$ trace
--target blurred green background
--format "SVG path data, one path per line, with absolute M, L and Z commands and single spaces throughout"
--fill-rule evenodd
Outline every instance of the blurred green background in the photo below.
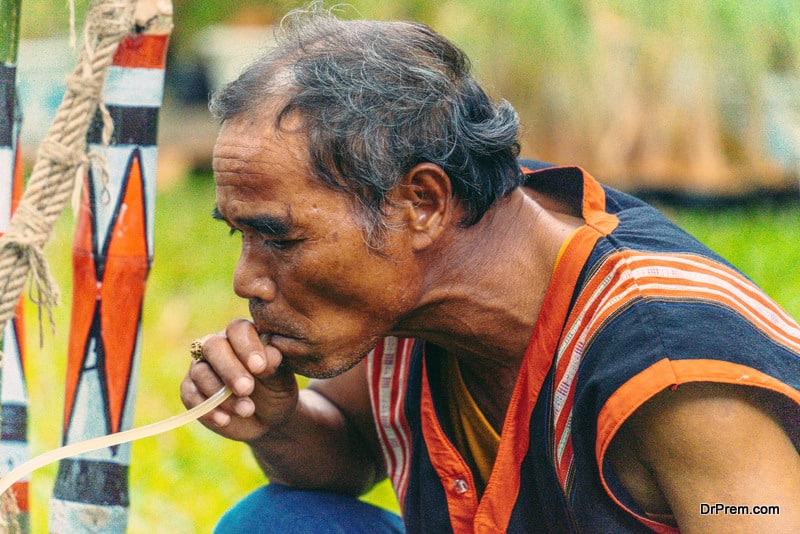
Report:
M 773 86 L 794 88 L 800 53 L 800 7 L 796 0 L 738 1 L 494 1 L 396 1 L 353 1 L 344 16 L 411 19 L 426 22 L 464 48 L 473 59 L 476 73 L 492 94 L 506 98 L 519 110 L 524 127 L 523 154 L 555 162 L 585 165 L 597 178 L 630 191 L 676 194 L 694 204 L 663 204 L 664 212 L 750 275 L 796 318 L 800 316 L 800 208 L 797 201 L 798 144 L 789 143 L 778 152 L 769 140 Z M 145 299 L 144 342 L 135 424 L 147 424 L 182 411 L 177 389 L 189 363 L 188 346 L 194 338 L 223 327 L 231 318 L 247 315 L 246 304 L 232 295 L 231 277 L 239 242 L 209 216 L 214 202 L 213 180 L 207 169 L 211 136 L 185 125 L 183 106 L 207 120 L 202 102 L 187 103 L 186 87 L 177 82 L 197 61 L 197 38 L 212 24 L 270 24 L 299 2 L 177 0 L 168 74 L 171 80 L 162 120 L 160 179 L 156 216 L 156 256 Z M 221 512 L 264 481 L 245 447 L 219 438 L 195 422 L 176 431 L 133 444 L 130 532 L 208 533 Z M 57 334 L 47 330 L 40 348 L 35 309 L 30 309 L 27 371 L 30 400 L 30 442 L 33 455 L 59 446 L 71 282 L 71 214 L 65 214 L 46 252 L 63 293 L 64 305 L 56 310 Z M 68 35 L 69 13 L 66 1 L 22 0 L 22 39 Z M 33 532 L 46 532 L 47 505 L 56 469 L 53 465 L 34 474 L 32 481 Z M 396 510 L 398 505 L 384 483 L 366 498 Z M 76 2 L 79 26 L 87 2 Z M 189 156 L 188 142 L 197 141 Z M 798 119 L 787 112 L 779 117 Z
M 795 0 L 657 0 L 648 2 L 624 0 L 402 0 L 396 1 L 354 0 L 338 10 L 344 17 L 403 18 L 426 22 L 464 48 L 473 60 L 476 73 L 493 95 L 511 100 L 522 118 L 524 153 L 549 161 L 579 163 L 615 185 L 627 188 L 677 187 L 697 193 L 732 194 L 749 193 L 765 185 L 773 189 L 794 186 L 800 163 L 800 4 Z M 205 46 L 215 46 L 213 35 L 202 31 L 212 25 L 236 25 L 240 32 L 225 36 L 222 46 L 236 50 L 245 28 L 275 23 L 289 9 L 304 4 L 296 0 L 219 2 L 202 0 L 174 0 L 175 20 L 169 70 L 184 85 L 172 86 L 172 94 L 186 95 L 187 69 L 202 62 Z M 69 13 L 62 1 L 24 0 L 22 21 L 22 36 L 45 37 L 65 33 Z M 77 2 L 79 22 L 86 2 Z

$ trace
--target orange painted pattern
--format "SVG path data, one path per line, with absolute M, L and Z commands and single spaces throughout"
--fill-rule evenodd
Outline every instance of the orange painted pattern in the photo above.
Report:
M 120 42 L 116 53 L 113 60 L 113 65 L 131 68 L 146 68 L 165 69 L 167 47 L 169 36 L 163 35 L 135 34 L 137 35 L 130 35 Z
M 105 351 L 104 367 L 112 432 L 119 431 L 130 380 L 148 268 L 143 180 L 138 152 L 134 150 L 123 196 L 120 201 L 116 219 L 111 226 L 111 236 L 103 266 L 102 282 L 97 280 L 97 268 L 93 251 L 93 243 L 102 243 L 102 236 L 93 236 L 88 194 L 85 194 L 75 235 L 73 263 L 74 299 L 68 362 L 64 430 L 69 426 L 90 332 L 99 304 L 103 346 Z
M 66 374 L 65 409 L 63 431 L 65 436 L 71 420 L 85 352 L 97 302 L 100 298 L 92 245 L 92 227 L 88 196 L 88 187 L 85 186 L 73 243 L 73 299 Z
M 118 217 L 114 224 L 107 253 L 101 297 L 102 301 L 101 319 L 103 327 L 102 336 L 106 352 L 106 369 L 112 432 L 119 431 L 124 404 L 131 379 L 131 370 L 139 327 L 146 280 L 149 267 L 147 252 L 143 181 L 139 159 L 135 156 L 132 161 L 125 194 L 121 202 Z

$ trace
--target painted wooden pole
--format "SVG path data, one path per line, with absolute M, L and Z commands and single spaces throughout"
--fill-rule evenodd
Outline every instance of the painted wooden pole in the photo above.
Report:
M 137 25 L 148 28 L 144 32 L 129 36 L 121 42 L 106 80 L 104 102 L 114 122 L 114 132 L 108 147 L 101 142 L 102 121 L 98 115 L 88 133 L 89 149 L 105 155 L 107 175 L 96 161 L 88 174 L 73 245 L 73 299 L 67 370 L 63 441 L 67 444 L 131 428 L 140 361 L 142 307 L 146 281 L 153 258 L 153 241 L 157 121 L 163 93 L 165 58 L 171 25 L 171 3 L 157 2 L 160 12 L 155 18 L 137 13 Z M 128 476 L 130 461 L 130 444 L 125 444 L 61 461 L 50 504 L 50 532 L 58 534 L 81 532 L 120 533 L 127 529 L 129 501 Z
M 0 0 L 0 95 L 0 234 L 7 232 L 11 216 L 22 194 L 24 185 L 18 133 L 21 121 L 16 95 L 16 68 L 19 34 L 20 0 Z M 28 401 L 23 369 L 25 347 L 24 340 L 24 318 L 21 297 L 14 318 L 6 323 L 0 348 L 4 356 L 0 386 L 0 396 L 2 420 L 0 435 L 0 474 L 5 474 L 29 458 L 27 435 Z M 28 479 L 15 483 L 13 489 L 19 513 L 16 518 L 21 532 L 29 532 L 29 500 Z
M 16 65 L 17 51 L 19 40 L 19 20 L 21 0 L 0 0 L 0 57 L 4 65 Z

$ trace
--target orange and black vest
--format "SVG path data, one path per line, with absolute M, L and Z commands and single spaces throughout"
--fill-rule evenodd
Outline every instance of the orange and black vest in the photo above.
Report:
M 740 384 L 768 389 L 800 407 L 800 326 L 740 272 L 660 215 L 654 208 L 626 194 L 601 186 L 581 169 L 572 167 L 529 171 L 527 185 L 572 204 L 587 223 L 571 238 L 556 268 L 522 365 L 503 428 L 497 458 L 483 495 L 478 499 L 472 474 L 446 430 L 445 399 L 435 347 L 413 339 L 386 338 L 368 357 L 367 369 L 375 419 L 392 482 L 397 493 L 408 533 L 518 532 L 522 533 L 597 532 L 678 532 L 642 511 L 625 491 L 604 457 L 609 443 L 626 418 L 651 397 L 666 388 L 696 381 Z M 800 451 L 800 428 L 786 429 Z

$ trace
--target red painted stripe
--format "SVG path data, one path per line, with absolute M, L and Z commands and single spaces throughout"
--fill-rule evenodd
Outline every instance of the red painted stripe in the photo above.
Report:
M 18 140 L 15 150 L 14 177 L 12 185 L 11 214 L 15 212 L 24 192 L 24 182 L 21 144 Z M 24 305 L 25 301 L 24 295 L 20 295 L 15 311 L 13 322 L 17 337 L 18 343 L 18 351 L 22 368 L 24 369 L 26 348 L 25 337 L 25 324 L 26 326 Z
M 11 489 L 14 493 L 15 500 L 20 512 L 30 512 L 29 487 L 29 482 L 24 480 L 13 484 Z
M 105 370 L 107 377 L 110 415 L 113 433 L 121 430 L 121 422 L 130 385 L 133 379 L 132 370 L 139 330 L 141 311 L 149 265 L 147 254 L 144 187 L 138 152 L 134 151 L 127 180 L 127 186 L 121 199 L 117 218 L 114 222 L 108 248 L 101 291 L 102 309 L 103 340 L 106 352 Z
M 165 69 L 166 55 L 169 39 L 169 35 L 135 34 L 130 34 L 121 41 L 115 54 L 113 61 L 113 65 L 134 68 L 148 68 Z
M 92 227 L 88 196 L 88 187 L 83 187 L 83 198 L 79 212 L 73 245 L 73 298 L 66 375 L 63 432 L 65 436 L 71 419 L 88 337 L 95 311 L 96 303 L 100 296 L 96 276 L 96 271 L 92 251 Z

